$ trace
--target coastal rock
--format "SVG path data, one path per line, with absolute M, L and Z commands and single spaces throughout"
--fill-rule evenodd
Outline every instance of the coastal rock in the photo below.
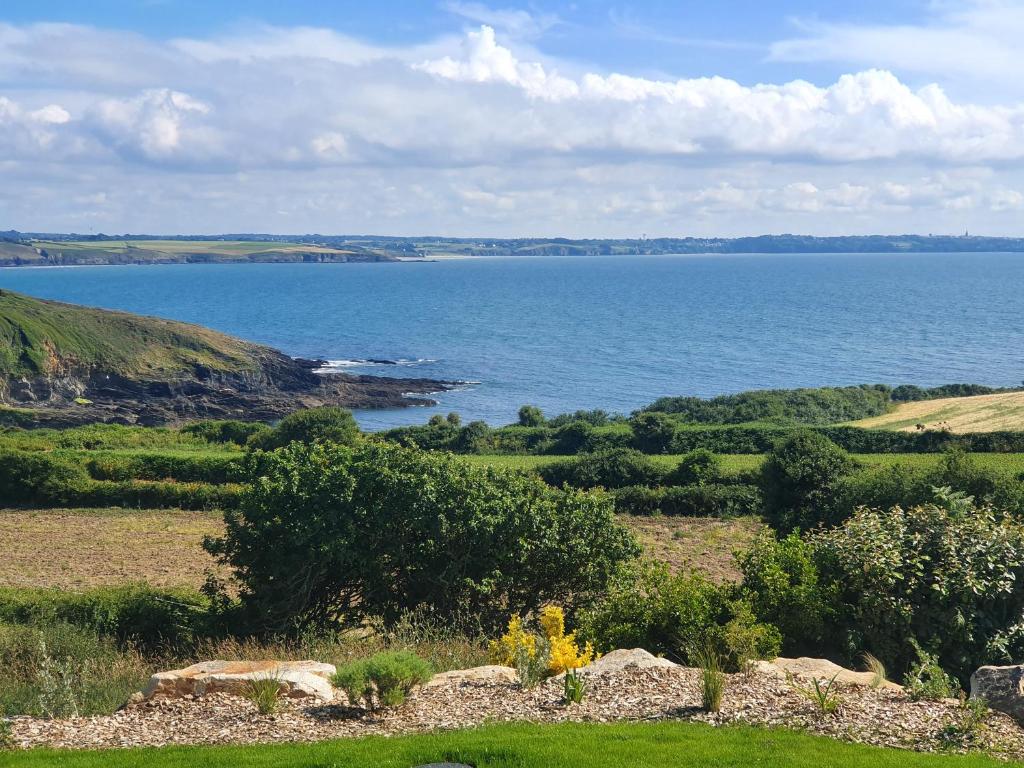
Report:
M 518 683 L 518 676 L 516 670 L 510 667 L 495 665 L 487 665 L 478 667 L 460 670 L 455 670 L 438 674 L 425 684 L 425 688 L 434 687 L 447 684 L 478 683 Z
M 770 661 L 761 660 L 754 662 L 754 670 L 765 675 L 785 679 L 790 675 L 797 678 L 831 680 L 834 676 L 837 682 L 871 687 L 874 679 L 873 672 L 859 672 L 842 667 L 828 660 L 807 657 L 793 658 L 778 657 Z M 902 690 L 902 686 L 885 680 L 880 686 L 895 691 Z
M 187 696 L 201 696 L 214 693 L 239 694 L 243 692 L 250 681 L 272 678 L 279 680 L 281 693 L 290 698 L 312 698 L 329 702 L 335 697 L 330 681 L 336 670 L 333 665 L 312 661 L 224 661 L 216 660 L 198 663 L 182 669 L 153 674 L 140 697 L 133 698 L 135 702 L 159 698 L 181 698 Z
M 1012 665 L 1010 666 L 983 666 L 973 673 L 970 680 L 970 697 L 983 699 L 993 709 L 1003 712 L 1019 720 L 1024 722 L 1024 665 Z

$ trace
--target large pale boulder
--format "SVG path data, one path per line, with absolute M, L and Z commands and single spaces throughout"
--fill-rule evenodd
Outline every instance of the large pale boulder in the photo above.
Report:
M 769 676 L 785 679 L 789 677 L 809 679 L 830 680 L 834 677 L 840 683 L 868 686 L 872 685 L 875 676 L 870 672 L 859 672 L 842 667 L 828 660 L 807 657 L 793 658 L 778 657 L 770 661 L 759 660 L 754 662 L 754 671 Z M 902 686 L 886 681 L 879 686 L 893 690 L 902 690 Z
M 334 692 L 330 680 L 336 670 L 333 665 L 312 661 L 269 661 L 211 661 L 201 662 L 182 669 L 154 674 L 141 694 L 141 701 L 156 698 L 178 698 L 189 695 L 200 696 L 217 692 L 240 694 L 245 692 L 248 683 L 255 680 L 273 678 L 279 680 L 281 693 L 289 698 L 313 698 L 323 701 L 333 700 Z
M 473 668 L 449 671 L 435 675 L 424 687 L 428 688 L 448 684 L 477 683 L 493 683 L 502 684 L 519 682 L 516 670 L 510 667 L 497 665 L 486 665 Z
M 657 668 L 678 668 L 678 665 L 666 659 L 654 655 L 643 649 L 636 648 L 634 649 L 620 649 L 612 651 L 588 665 L 577 670 L 578 675 L 589 677 L 598 677 L 614 674 L 630 668 L 640 669 Z
M 1010 715 L 1019 720 L 1024 721 L 1024 665 L 1013 665 L 1009 666 L 983 666 L 973 673 L 970 680 L 970 697 L 982 699 L 992 708 Z

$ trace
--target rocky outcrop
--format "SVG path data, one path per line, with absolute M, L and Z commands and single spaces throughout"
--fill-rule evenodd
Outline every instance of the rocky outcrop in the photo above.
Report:
M 336 670 L 333 665 L 312 661 L 258 661 L 252 662 L 206 661 L 181 669 L 154 674 L 143 691 L 133 697 L 134 703 L 154 699 L 180 698 L 186 696 L 200 696 L 215 693 L 243 694 L 251 681 L 266 679 L 277 679 L 282 696 L 299 699 L 310 698 L 330 702 L 335 695 L 330 681 Z
M 1012 665 L 1010 666 L 983 666 L 973 673 L 970 680 L 970 698 L 982 699 L 993 709 L 1003 712 L 1024 723 L 1024 665 Z
M 754 670 L 762 674 L 785 679 L 791 676 L 797 678 L 830 680 L 834 677 L 838 682 L 864 686 L 873 686 L 875 681 L 874 674 L 870 672 L 859 672 L 842 667 L 828 660 L 807 657 L 793 658 L 778 657 L 770 661 L 754 661 Z M 902 690 L 902 686 L 886 680 L 878 686 L 893 690 Z
M 664 658 L 658 657 L 643 649 L 620 649 L 612 651 L 596 660 L 589 665 L 578 669 L 577 673 L 585 677 L 598 677 L 615 675 L 627 669 L 649 669 L 653 668 L 668 669 L 680 668 L 678 665 Z

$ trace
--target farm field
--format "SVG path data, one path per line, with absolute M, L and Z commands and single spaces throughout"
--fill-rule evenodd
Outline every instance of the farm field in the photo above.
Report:
M 304 768 L 312 766 L 355 768 L 402 768 L 451 760 L 481 768 L 688 768 L 709 766 L 747 768 L 780 765 L 796 768 L 842 765 L 846 768 L 991 768 L 1013 764 L 978 755 L 933 755 L 846 743 L 792 731 L 734 726 L 720 727 L 688 723 L 626 724 L 492 725 L 477 729 L 398 737 L 376 737 L 319 743 L 218 747 L 174 747 L 154 749 L 65 752 L 38 750 L 7 754 L 4 765 L 10 768 L 189 768 L 232 768 L 243 765 L 255 768 Z
M 929 429 L 946 429 L 952 433 L 985 432 L 1004 430 L 1019 430 L 1024 428 L 1024 392 L 1009 392 L 996 394 L 917 401 L 900 404 L 892 412 L 879 416 L 852 422 L 851 426 L 867 428 L 906 431 L 915 431 L 920 423 Z
M 204 535 L 218 535 L 223 531 L 220 512 L 110 508 L 91 509 L 0 510 L 0 552 L 0 587 L 39 587 L 78 590 L 143 580 L 156 587 L 201 587 L 207 569 L 218 570 L 201 545 Z M 746 547 L 763 525 L 754 518 L 729 519 L 622 515 L 619 519 L 635 532 L 647 555 L 668 562 L 673 570 L 698 568 L 717 582 L 738 578 L 733 561 L 732 551 Z

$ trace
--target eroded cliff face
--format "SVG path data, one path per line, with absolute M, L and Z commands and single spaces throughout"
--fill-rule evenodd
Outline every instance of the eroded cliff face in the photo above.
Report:
M 131 377 L 55 357 L 46 363 L 44 375 L 0 378 L 0 404 L 30 411 L 38 425 L 65 426 L 94 422 L 108 422 L 150 425 L 169 425 L 197 419 L 234 419 L 274 421 L 298 409 L 330 404 L 353 408 L 384 408 L 434 404 L 432 400 L 416 396 L 450 389 L 454 383 L 428 379 L 403 379 L 316 373 L 320 361 L 295 360 L 273 350 L 259 350 L 252 370 L 219 371 L 197 364 L 191 371 L 165 376 L 158 375 Z

